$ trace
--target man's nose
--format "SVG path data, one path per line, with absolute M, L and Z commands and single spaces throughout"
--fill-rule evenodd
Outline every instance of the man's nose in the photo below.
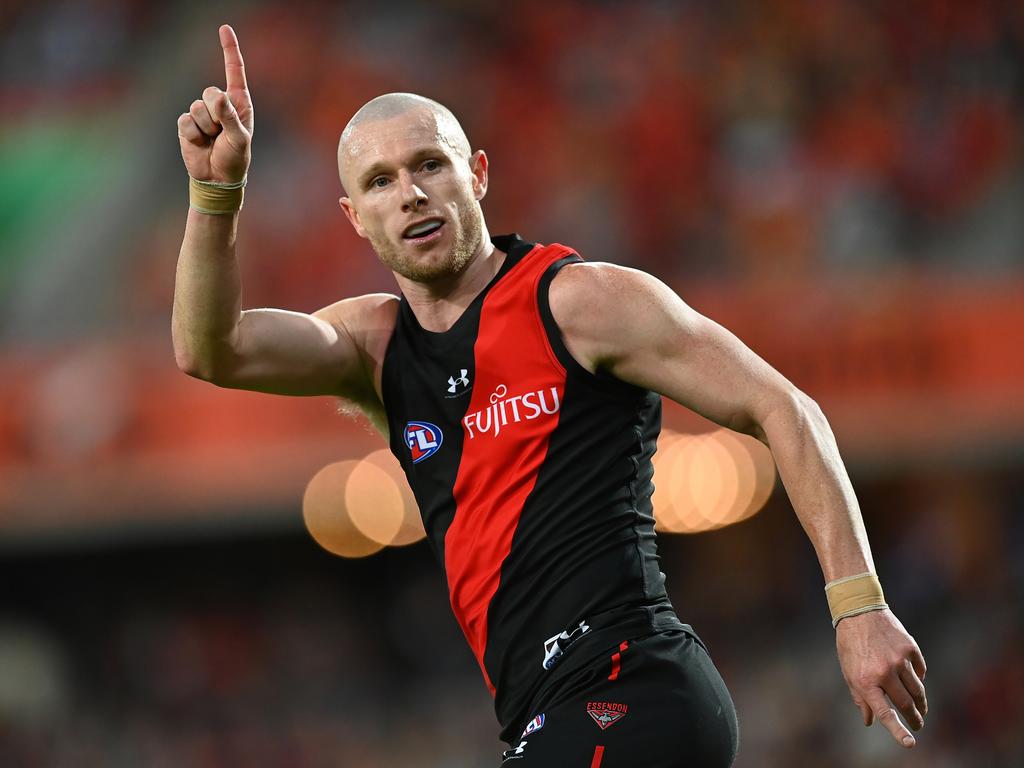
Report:
M 413 180 L 411 176 L 408 172 L 402 171 L 399 175 L 399 183 L 401 188 L 403 213 L 413 211 L 426 203 L 428 199 L 426 194 Z

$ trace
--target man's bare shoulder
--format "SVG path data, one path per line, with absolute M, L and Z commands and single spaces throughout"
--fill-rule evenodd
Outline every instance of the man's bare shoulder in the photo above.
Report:
M 382 342 L 386 344 L 393 331 L 400 301 L 396 295 L 385 293 L 374 293 L 343 299 L 314 312 L 314 316 L 347 333 L 360 348 L 369 351 L 371 347 Z
M 548 300 L 553 315 L 561 330 L 594 328 L 594 323 L 613 322 L 619 311 L 634 311 L 641 305 L 651 301 L 659 281 L 643 271 L 605 262 L 578 262 L 568 264 L 561 268 L 550 284 Z
M 548 299 L 552 315 L 569 350 L 580 363 L 590 370 L 609 366 L 627 350 L 651 342 L 649 330 L 663 324 L 664 308 L 678 298 L 658 279 L 640 270 L 604 262 L 581 262 L 565 265 L 550 284 Z
M 364 386 L 353 386 L 345 397 L 363 410 L 375 425 L 383 431 L 381 396 L 381 380 L 385 353 L 394 330 L 400 299 L 393 294 L 375 293 L 340 300 L 313 313 L 315 317 L 333 326 L 340 333 L 349 337 L 357 350 L 361 364 Z
M 381 323 L 394 322 L 400 301 L 399 297 L 388 293 L 373 293 L 342 299 L 317 310 L 313 315 L 328 322 L 342 322 L 351 330 L 377 325 Z

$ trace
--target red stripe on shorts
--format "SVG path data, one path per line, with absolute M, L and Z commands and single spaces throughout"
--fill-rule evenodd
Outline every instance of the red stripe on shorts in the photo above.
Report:
M 628 641 L 623 641 L 620 645 L 618 651 L 612 654 L 611 661 L 612 661 L 611 672 L 607 680 L 613 681 L 617 679 L 621 669 L 621 653 L 625 651 L 628 647 Z

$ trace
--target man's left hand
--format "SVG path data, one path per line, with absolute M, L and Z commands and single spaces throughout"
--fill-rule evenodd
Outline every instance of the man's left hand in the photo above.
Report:
M 889 609 L 866 613 L 841 619 L 836 628 L 837 651 L 841 668 L 854 702 L 861 711 L 866 727 L 876 719 L 886 727 L 896 741 L 907 748 L 913 747 L 917 741 L 896 714 L 897 709 L 915 732 L 923 727 L 928 708 L 923 680 L 926 672 L 925 660 L 917 644 Z

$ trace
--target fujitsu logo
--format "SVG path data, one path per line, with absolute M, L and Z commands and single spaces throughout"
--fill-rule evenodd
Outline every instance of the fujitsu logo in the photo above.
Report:
M 513 424 L 538 418 L 545 414 L 552 415 L 558 413 L 561 404 L 557 387 L 533 391 L 508 397 L 508 387 L 501 383 L 490 396 L 490 405 L 485 409 L 466 415 L 462 420 L 471 440 L 480 435 L 492 433 L 495 438 L 500 434 L 503 428 Z

